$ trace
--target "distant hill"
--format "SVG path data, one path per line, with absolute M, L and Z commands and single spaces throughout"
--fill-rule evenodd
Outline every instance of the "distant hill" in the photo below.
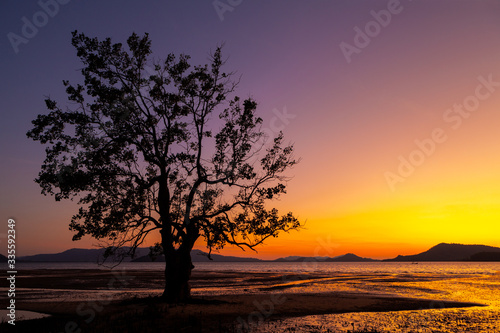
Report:
M 431 261 L 500 261 L 500 248 L 482 245 L 473 245 L 451 244 L 441 243 L 420 254 L 404 256 L 400 255 L 395 258 L 382 260 L 390 262 L 408 262 Z M 94 262 L 102 261 L 105 249 L 78 249 L 74 248 L 60 253 L 48 254 L 41 254 L 29 256 L 17 257 L 18 261 L 31 262 Z M 212 254 L 213 262 L 302 262 L 307 261 L 330 262 L 376 262 L 380 260 L 360 257 L 352 253 L 348 253 L 344 255 L 335 257 L 312 257 L 292 256 L 281 258 L 274 260 L 262 260 L 255 258 L 250 258 Z M 122 261 L 129 262 L 151 262 L 149 255 L 149 248 L 137 248 L 135 259 L 127 257 Z M 192 250 L 191 255 L 193 262 L 211 262 L 207 257 L 207 253 L 200 250 Z M 159 256 L 155 261 L 160 262 L 164 262 L 164 256 Z M 0 262 L 6 262 L 7 258 L 0 254 Z M 110 257 L 107 261 L 112 261 Z
M 60 253 L 48 254 L 41 254 L 29 256 L 25 256 L 19 257 L 19 261 L 30 262 L 95 262 L 102 261 L 105 249 L 82 249 L 74 248 Z M 136 251 L 136 257 L 145 255 L 149 252 L 149 248 L 138 248 Z M 127 257 L 122 261 L 131 261 L 131 258 Z
M 330 262 L 366 262 L 379 261 L 368 258 L 363 258 L 351 253 L 335 257 L 313 257 L 291 256 L 274 260 L 264 260 L 253 258 L 230 256 L 226 256 L 218 254 L 211 254 L 212 260 L 208 259 L 206 252 L 199 250 L 191 250 L 191 257 L 193 262 L 302 262 L 307 261 Z M 103 260 L 104 249 L 80 249 L 74 248 L 60 253 L 46 254 L 40 254 L 36 255 L 19 257 L 17 261 L 30 262 L 97 262 Z M 125 262 L 153 262 L 149 256 L 149 248 L 137 248 L 135 260 L 128 257 L 123 260 Z M 164 256 L 160 256 L 155 259 L 156 262 L 165 262 Z M 0 263 L 3 259 L 0 256 Z M 113 261 L 110 257 L 108 260 Z
M 349 253 L 342 256 L 337 257 L 326 260 L 328 262 L 376 262 L 380 260 L 374 260 L 376 259 L 367 258 L 363 258 L 351 253 Z
M 329 262 L 372 262 L 379 261 L 374 259 L 368 258 L 363 258 L 351 253 L 349 253 L 344 255 L 335 257 L 302 257 L 292 256 L 283 258 L 279 258 L 271 261 L 275 262 L 302 262 L 306 261 Z
M 400 255 L 392 259 L 387 259 L 383 261 L 404 262 L 433 261 L 453 261 L 476 260 L 475 257 L 478 253 L 487 252 L 492 252 L 496 253 L 500 252 L 500 248 L 482 245 L 473 245 L 453 244 L 441 243 L 424 252 L 420 253 L 420 254 L 404 256 Z
M 60 253 L 46 254 L 41 254 L 29 256 L 23 256 L 18 258 L 18 261 L 27 262 L 95 262 L 102 261 L 105 249 L 79 249 L 75 248 Z M 229 256 L 225 256 L 216 254 L 212 254 L 211 256 L 215 262 L 250 262 L 263 261 L 256 258 L 248 258 Z M 127 257 L 122 261 L 126 262 L 152 262 L 151 258 L 148 256 L 149 252 L 149 248 L 138 248 L 136 251 L 135 259 Z M 192 262 L 209 262 L 205 252 L 198 250 L 194 250 L 191 252 Z M 164 257 L 160 256 L 154 261 L 164 262 Z M 112 261 L 112 257 L 107 260 Z M 0 262 L 3 260 L 0 256 Z
M 0 262 L 7 262 L 8 260 L 9 259 L 5 256 L 1 254 L 0 255 Z
M 480 252 L 471 256 L 467 261 L 499 261 L 500 263 L 500 252 Z
M 211 257 L 213 260 L 208 259 L 207 253 L 200 250 L 192 250 L 191 253 L 192 262 L 261 262 L 262 260 L 255 258 L 250 258 L 230 256 L 226 256 L 215 254 L 211 254 Z M 135 262 L 152 262 L 151 258 L 147 255 L 135 259 L 131 261 Z M 155 262 L 164 262 L 165 260 L 164 256 L 160 256 L 155 259 Z
M 293 256 L 287 256 L 289 257 L 284 257 L 273 260 L 269 260 L 267 261 L 278 262 L 294 262 L 313 261 L 324 262 L 334 258 L 328 257 L 313 257 Z

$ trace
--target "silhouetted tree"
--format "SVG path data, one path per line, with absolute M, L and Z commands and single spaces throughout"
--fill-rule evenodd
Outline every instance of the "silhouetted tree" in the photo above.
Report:
M 36 181 L 42 187 L 42 193 L 54 195 L 56 200 L 77 198 L 81 208 L 72 218 L 69 228 L 75 232 L 73 240 L 89 235 L 99 240 L 108 240 L 110 252 L 129 244 L 131 256 L 150 232 L 157 230 L 161 235 L 161 243 L 156 246 L 164 255 L 166 261 L 165 274 L 166 284 L 163 296 L 171 302 L 177 302 L 190 297 L 189 280 L 192 267 L 190 252 L 199 237 L 203 236 L 210 251 L 229 244 L 252 249 L 269 237 L 276 237 L 279 232 L 300 228 L 300 223 L 292 213 L 280 216 L 277 210 L 268 208 L 265 203 L 285 192 L 284 171 L 295 164 L 291 145 L 282 145 L 283 134 L 277 135 L 267 149 L 263 149 L 262 119 L 255 115 L 257 103 L 251 99 L 229 98 L 237 86 L 230 73 L 222 72 L 221 48 L 217 48 L 207 65 L 190 67 L 189 56 L 169 54 L 164 61 L 152 63 L 150 37 L 133 34 L 127 41 L 128 51 L 119 43 L 113 44 L 109 38 L 101 41 L 75 32 L 71 42 L 83 64 L 84 85 L 73 85 L 63 80 L 70 103 L 69 107 L 62 108 L 51 98 L 45 100 L 49 112 L 33 120 L 34 127 L 26 135 L 46 145 L 46 158 Z

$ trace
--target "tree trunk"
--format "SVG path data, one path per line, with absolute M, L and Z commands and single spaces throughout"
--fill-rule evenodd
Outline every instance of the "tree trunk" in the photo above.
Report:
M 185 301 L 190 298 L 190 288 L 189 281 L 193 267 L 190 254 L 190 249 L 181 246 L 178 250 L 173 249 L 170 251 L 164 251 L 166 264 L 165 267 L 165 288 L 162 296 L 168 303 L 177 303 Z

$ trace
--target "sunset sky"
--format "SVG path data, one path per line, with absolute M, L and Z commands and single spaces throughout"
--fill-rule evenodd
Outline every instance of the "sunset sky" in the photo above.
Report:
M 72 243 L 68 223 L 78 208 L 75 202 L 55 202 L 54 197 L 44 197 L 34 181 L 44 157 L 44 146 L 25 137 L 33 118 L 45 111 L 44 98 L 49 95 L 64 105 L 65 97 L 62 79 L 81 83 L 79 59 L 70 43 L 73 29 L 98 38 L 110 37 L 116 42 L 124 42 L 132 32 L 150 34 L 155 58 L 164 58 L 169 52 L 190 54 L 194 64 L 206 64 L 210 50 L 224 43 L 223 54 L 229 58 L 225 69 L 237 71 L 242 80 L 236 93 L 243 98 L 252 97 L 258 102 L 258 112 L 268 130 L 283 129 L 287 140 L 294 143 L 300 163 L 289 172 L 288 194 L 275 204 L 282 212 L 293 211 L 305 224 L 305 228 L 269 241 L 255 253 L 232 248 L 223 249 L 222 254 L 271 258 L 292 255 L 340 255 L 349 252 L 373 258 L 386 258 L 421 252 L 438 243 L 445 242 L 500 246 L 500 14 L 499 1 L 249 1 L 100 1 L 62 0 L 54 6 L 55 0 L 23 1 L 3 0 L 0 24 L 2 37 L 0 59 L 1 86 L 0 157 L 0 253 L 6 254 L 7 218 L 14 218 L 17 223 L 17 255 L 58 252 L 74 247 L 89 248 L 97 243 L 91 238 Z M 22 26 L 38 22 L 37 32 Z

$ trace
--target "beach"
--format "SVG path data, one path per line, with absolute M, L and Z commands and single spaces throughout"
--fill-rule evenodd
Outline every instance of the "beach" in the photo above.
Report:
M 162 273 L 155 270 L 126 270 L 118 268 L 113 270 L 65 269 L 47 269 L 23 270 L 17 277 L 16 299 L 17 309 L 52 315 L 48 318 L 16 322 L 15 327 L 3 322 L 0 327 L 2 332 L 236 332 L 244 331 L 267 332 L 350 332 L 354 331 L 391 332 L 396 326 L 400 332 L 417 332 L 416 327 L 422 331 L 440 321 L 442 328 L 437 332 L 466 332 L 465 327 L 478 327 L 476 332 L 482 332 L 481 327 L 496 327 L 500 322 L 497 290 L 500 285 L 500 276 L 495 274 L 486 275 L 460 274 L 447 275 L 415 273 L 393 274 L 326 273 L 321 271 L 301 272 L 262 272 L 194 270 L 191 283 L 193 299 L 186 304 L 168 305 L 159 300 L 163 286 Z

